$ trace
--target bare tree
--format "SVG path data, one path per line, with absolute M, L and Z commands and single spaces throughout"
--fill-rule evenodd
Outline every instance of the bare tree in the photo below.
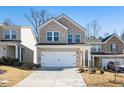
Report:
M 124 40 L 124 30 L 122 30 L 121 35 L 120 35 L 122 40 Z
M 7 26 L 14 26 L 15 25 L 13 21 L 9 18 L 5 18 L 2 23 L 3 24 Z
M 104 37 L 108 37 L 110 35 L 109 32 L 105 32 L 104 35 Z
M 98 23 L 97 20 L 93 20 L 91 23 L 91 29 L 92 27 L 94 37 L 96 37 L 101 29 L 101 27 Z
M 52 17 L 49 12 L 44 9 L 42 10 L 37 11 L 32 9 L 30 9 L 30 14 L 28 15 L 24 15 L 25 17 L 32 26 L 33 28 L 33 30 L 35 34 L 37 41 L 38 43 L 39 41 L 39 27 L 44 23 L 50 19 Z
M 90 33 L 91 27 L 89 23 L 87 23 L 85 27 L 86 27 L 87 31 L 87 39 L 89 39 L 90 35 Z

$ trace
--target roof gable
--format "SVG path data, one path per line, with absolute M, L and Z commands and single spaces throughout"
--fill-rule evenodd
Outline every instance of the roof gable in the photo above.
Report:
M 64 17 L 66 19 L 73 24 L 84 31 L 85 33 L 86 29 L 73 20 L 69 17 L 64 14 L 63 14 L 61 15 L 60 16 L 56 18 L 58 20 Z
M 102 39 L 102 42 L 104 42 L 108 40 L 113 34 L 106 37 L 107 38 Z
M 56 20 L 57 19 L 52 18 L 39 27 L 39 29 L 40 29 L 49 23 L 53 21 L 59 25 L 66 30 L 68 29 L 68 28 Z
M 107 42 L 112 38 L 115 36 L 116 37 L 123 43 L 124 43 L 124 42 L 118 35 L 114 33 L 114 34 L 111 35 L 103 39 L 102 42 L 106 43 Z

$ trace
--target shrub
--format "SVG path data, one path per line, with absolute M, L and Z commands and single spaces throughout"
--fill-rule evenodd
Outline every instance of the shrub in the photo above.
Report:
M 90 71 L 90 74 L 95 74 L 96 73 L 96 69 L 94 68 L 93 67 Z
M 41 66 L 40 64 L 33 64 L 29 66 L 29 69 L 33 69 L 38 68 L 38 69 L 42 67 Z
M 104 74 L 104 69 L 102 67 L 100 70 L 100 74 Z
M 18 61 L 20 60 L 19 59 L 7 57 L 1 57 L 0 60 L 0 64 L 2 65 L 15 66 L 20 66 L 24 63 Z
M 36 67 L 37 68 L 41 68 L 41 64 L 37 64 Z
M 85 71 L 83 67 L 80 67 L 79 70 L 80 73 L 83 73 Z
M 95 74 L 96 73 L 96 69 L 94 69 L 91 71 Z
M 7 61 L 8 62 L 6 57 L 1 57 L 0 60 L 0 64 L 2 65 L 6 65 Z

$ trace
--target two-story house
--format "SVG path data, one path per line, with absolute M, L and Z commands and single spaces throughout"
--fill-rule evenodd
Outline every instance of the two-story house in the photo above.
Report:
M 116 62 L 124 62 L 124 42 L 118 35 L 114 33 L 114 34 L 111 35 L 101 40 L 94 39 L 88 40 L 87 39 L 87 43 L 92 45 L 91 54 L 92 58 L 91 56 L 92 62 L 92 66 L 95 67 L 103 67 L 107 69 L 107 65 L 110 61 L 115 62 L 115 58 L 116 60 Z
M 91 61 L 91 46 L 87 44 L 86 43 L 86 29 L 81 26 L 78 24 L 73 20 L 67 16 L 63 14 L 62 15 L 56 18 L 52 18 L 42 25 L 41 25 L 39 29 L 40 35 L 39 40 L 40 38 L 40 42 L 37 45 L 36 43 L 37 53 L 37 61 L 39 65 L 40 63 L 42 67 L 76 67 L 85 66 L 89 67 L 89 65 Z
M 31 27 L 23 26 L 6 26 L 2 24 L 0 26 L 0 57 L 5 56 L 3 57 L 7 57 L 16 58 L 20 60 L 20 62 L 31 63 L 35 62 L 34 61 L 35 56 L 34 55 L 35 45 L 34 47 L 35 43 L 35 39 L 32 33 Z

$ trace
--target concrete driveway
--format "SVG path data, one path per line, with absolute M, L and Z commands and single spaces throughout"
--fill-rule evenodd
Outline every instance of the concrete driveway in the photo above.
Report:
M 32 74 L 17 84 L 16 87 L 86 87 L 86 85 L 80 74 L 79 72 L 78 74 L 77 68 L 60 68 L 58 69 L 45 69 L 38 71 L 33 72 Z

